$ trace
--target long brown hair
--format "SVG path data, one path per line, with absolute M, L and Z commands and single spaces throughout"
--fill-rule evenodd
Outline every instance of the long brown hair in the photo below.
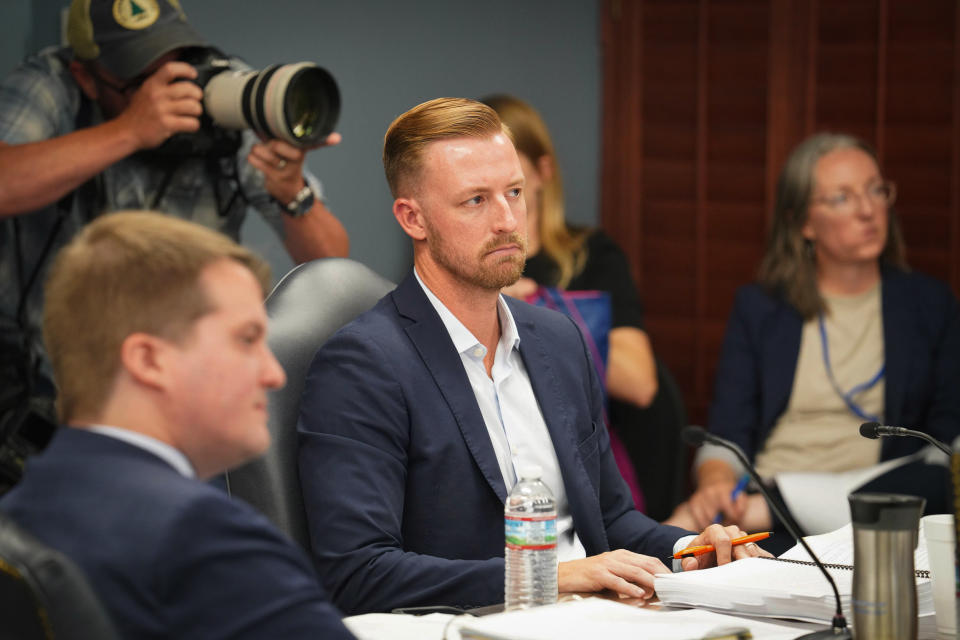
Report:
M 772 225 L 765 254 L 760 267 L 758 279 L 760 284 L 772 294 L 781 296 L 794 306 L 805 319 L 810 319 L 824 310 L 824 302 L 817 285 L 816 259 L 812 244 L 801 233 L 806 222 L 814 185 L 814 172 L 817 162 L 828 153 L 840 149 L 855 149 L 865 152 L 880 166 L 876 153 L 869 144 L 851 135 L 832 133 L 817 133 L 800 143 L 790 154 L 780 174 L 777 186 Z M 903 240 L 895 210 L 891 206 L 888 211 L 888 228 L 887 241 L 880 258 L 881 262 L 907 269 Z
M 544 181 L 537 222 L 541 249 L 558 265 L 560 277 L 557 286 L 566 288 L 572 278 L 584 269 L 587 253 L 584 242 L 590 230 L 573 230 L 566 225 L 563 186 L 550 134 L 541 116 L 530 104 L 513 96 L 501 94 L 486 97 L 481 100 L 497 112 L 501 120 L 509 128 L 516 149 L 535 164 L 542 156 L 549 156 L 554 163 L 551 179 Z

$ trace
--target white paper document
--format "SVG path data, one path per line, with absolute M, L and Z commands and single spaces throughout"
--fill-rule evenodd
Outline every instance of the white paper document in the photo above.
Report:
M 804 537 L 804 539 L 823 564 L 853 565 L 854 560 L 853 543 L 853 531 L 852 524 L 848 524 L 834 531 L 824 534 Z M 915 570 L 929 571 L 930 567 L 922 520 L 918 532 L 918 544 L 914 554 L 914 564 Z M 781 559 L 813 561 L 802 545 L 798 544 L 781 555 Z
M 791 640 L 811 629 L 810 625 L 743 618 L 702 610 L 679 610 L 638 607 L 598 598 L 588 598 L 526 610 L 492 615 L 464 622 L 460 630 L 463 640 L 585 640 L 592 639 L 698 640 L 716 635 L 721 631 L 745 627 L 755 640 Z
M 459 638 L 455 630 L 447 628 L 456 626 L 453 615 L 436 613 L 420 616 L 401 614 L 371 613 L 344 618 L 344 625 L 360 640 L 441 640 L 445 638 L 455 640 Z
M 871 480 L 901 465 L 924 458 L 925 451 L 913 455 L 901 457 L 868 467 L 844 472 L 794 472 L 780 473 L 775 476 L 777 487 L 790 513 L 801 527 L 810 534 L 823 534 L 837 529 L 851 520 L 848 495 Z

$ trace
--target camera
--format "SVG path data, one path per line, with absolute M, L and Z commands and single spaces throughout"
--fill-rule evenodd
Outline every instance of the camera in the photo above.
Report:
M 197 133 L 174 135 L 157 150 L 164 155 L 228 155 L 239 147 L 239 130 L 251 129 L 266 139 L 281 139 L 299 148 L 308 148 L 320 143 L 333 131 L 340 113 L 340 92 L 331 73 L 311 62 L 272 65 L 262 70 L 240 68 L 236 63 L 216 48 L 196 47 L 184 50 L 179 59 L 194 66 L 199 75 L 194 82 L 204 90 L 202 125 Z
M 22 474 L 27 458 L 43 450 L 52 437 L 57 427 L 53 399 L 53 384 L 39 373 L 37 365 L 37 350 L 28 344 L 17 331 L 10 331 L 0 343 L 0 496 L 18 482 Z

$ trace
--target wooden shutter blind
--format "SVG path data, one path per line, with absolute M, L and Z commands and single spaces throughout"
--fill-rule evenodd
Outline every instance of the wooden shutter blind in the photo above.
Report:
M 953 0 L 606 0 L 601 3 L 604 77 L 601 224 L 626 250 L 647 309 L 647 327 L 658 355 L 673 372 L 685 394 L 691 421 L 703 423 L 712 392 L 715 365 L 736 287 L 753 279 L 763 252 L 776 178 L 790 149 L 807 135 L 823 130 L 850 132 L 876 146 L 886 175 L 898 185 L 898 208 L 912 266 L 950 282 L 955 292 L 960 290 L 960 11 Z

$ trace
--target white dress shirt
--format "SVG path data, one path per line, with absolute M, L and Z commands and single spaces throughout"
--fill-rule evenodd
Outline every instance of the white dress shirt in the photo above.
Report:
M 560 562 L 586 557 L 586 552 L 574 529 L 560 468 L 554 447 L 519 351 L 520 338 L 513 317 L 501 295 L 498 301 L 498 314 L 502 334 L 496 348 L 491 376 L 487 375 L 484 360 L 488 350 L 480 342 L 429 289 L 414 270 L 415 276 L 448 332 L 460 357 L 478 404 L 494 449 L 508 494 L 517 481 L 517 471 L 526 464 L 538 464 L 543 470 L 542 480 L 552 491 L 556 500 L 557 512 L 558 558 Z
M 168 444 L 143 434 L 126 429 L 104 425 L 91 425 L 82 427 L 92 432 L 119 440 L 142 449 L 162 459 L 182 475 L 189 478 L 195 478 L 195 471 L 187 458 L 182 452 Z

